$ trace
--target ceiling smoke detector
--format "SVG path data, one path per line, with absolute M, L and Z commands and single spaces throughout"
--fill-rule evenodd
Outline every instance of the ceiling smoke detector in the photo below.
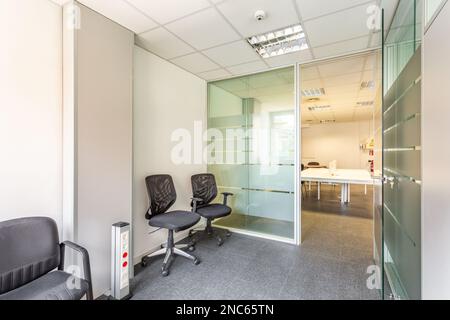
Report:
M 257 10 L 254 15 L 254 16 L 257 21 L 261 21 L 265 19 L 266 18 L 266 14 L 265 11 L 261 10 Z

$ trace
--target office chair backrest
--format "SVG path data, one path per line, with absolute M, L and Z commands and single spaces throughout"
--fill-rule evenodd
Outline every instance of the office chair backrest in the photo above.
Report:
M 309 162 L 308 165 L 311 166 L 318 166 L 321 164 L 317 162 Z
M 203 199 L 203 201 L 198 203 L 198 206 L 202 206 L 207 205 L 213 201 L 217 196 L 218 193 L 215 178 L 213 174 L 199 174 L 191 177 L 191 181 L 193 193 L 193 197 Z
M 150 208 L 146 214 L 146 218 L 149 219 L 153 216 L 165 213 L 172 205 L 176 202 L 177 196 L 174 184 L 171 175 L 154 175 L 146 178 L 146 184 L 149 198 L 150 202 Z
M 43 217 L 32 217 L 0 222 L 0 295 L 22 286 L 44 275 L 59 266 L 60 262 L 60 250 L 58 232 L 56 223 L 52 219 Z

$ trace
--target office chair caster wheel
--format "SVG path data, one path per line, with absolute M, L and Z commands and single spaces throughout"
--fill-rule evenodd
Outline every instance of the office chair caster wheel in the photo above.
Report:
M 199 265 L 201 262 L 201 260 L 197 258 L 194 260 L 194 265 Z
M 148 262 L 146 258 L 142 258 L 141 262 L 141 266 L 145 268 L 146 266 L 147 268 Z
M 162 272 L 162 276 L 165 277 L 166 277 L 170 274 L 169 270 L 163 270 Z
M 188 251 L 190 252 L 194 252 L 196 250 L 195 245 L 192 245 L 188 247 Z

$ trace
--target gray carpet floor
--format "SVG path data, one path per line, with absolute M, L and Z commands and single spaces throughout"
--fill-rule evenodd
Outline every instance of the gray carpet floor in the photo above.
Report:
M 171 274 L 164 279 L 160 273 L 162 257 L 150 261 L 148 266 L 138 271 L 132 283 L 133 299 L 142 300 L 172 299 L 183 300 L 244 300 L 279 299 L 284 300 L 349 299 L 380 299 L 377 291 L 367 289 L 366 282 L 369 275 L 365 273 L 368 266 L 373 264 L 372 255 L 372 220 L 362 218 L 324 214 L 316 212 L 304 211 L 302 216 L 303 222 L 303 243 L 301 247 L 237 234 L 233 234 L 219 249 L 214 241 L 206 241 L 198 243 L 195 253 L 203 262 L 196 267 L 191 261 L 177 256 L 172 265 Z

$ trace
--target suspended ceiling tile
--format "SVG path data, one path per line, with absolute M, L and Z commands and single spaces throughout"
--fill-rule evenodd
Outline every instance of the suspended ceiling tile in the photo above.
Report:
M 235 42 L 203 51 L 203 53 L 214 61 L 222 66 L 231 66 L 254 61 L 259 60 L 259 56 L 251 47 L 246 41 L 242 40 Z
M 312 49 L 316 58 L 325 58 L 337 56 L 363 50 L 368 47 L 369 37 L 367 36 L 357 38 L 339 42 L 332 44 L 318 47 Z
M 355 6 L 365 3 L 368 0 L 313 0 L 315 1 L 307 0 L 295 0 L 298 7 L 303 20 L 307 20 L 332 13 Z
M 382 33 L 380 32 L 375 32 L 374 34 L 373 32 L 370 42 L 370 47 L 373 48 L 380 47 L 382 44 L 382 37 L 381 39 Z
M 302 90 L 314 89 L 318 89 L 323 88 L 323 83 L 321 79 L 315 79 L 313 80 L 306 80 L 302 81 L 301 88 L 302 86 Z
M 277 67 L 291 65 L 297 63 L 303 63 L 312 60 L 312 56 L 311 52 L 308 48 L 307 50 L 303 50 L 298 52 L 287 54 L 275 57 L 265 59 L 266 62 L 272 67 Z
M 231 76 L 231 75 L 227 70 L 223 69 L 216 69 L 218 70 L 214 70 L 200 73 L 197 75 L 208 81 L 224 78 Z
M 313 48 L 325 45 L 365 36 L 369 36 L 371 32 L 368 26 L 369 15 L 366 10 L 370 4 L 366 4 L 361 6 L 356 7 L 343 11 L 305 22 L 305 27 L 307 31 L 309 40 Z M 353 49 L 349 47 L 349 51 L 353 51 Z
M 311 66 L 307 67 L 303 66 L 302 68 L 301 66 L 300 75 L 301 81 L 305 81 L 309 80 L 318 79 L 320 78 L 320 75 L 317 66 Z
M 321 64 L 318 66 L 320 74 L 323 78 L 342 75 L 342 74 L 351 73 L 361 72 L 363 70 L 365 59 L 362 57 L 357 57 L 359 58 L 342 59 L 338 61 L 330 62 Z
M 176 58 L 171 60 L 171 62 L 193 73 L 199 73 L 213 70 L 221 68 L 217 65 L 204 56 L 199 53 L 194 53 L 182 57 Z
M 244 37 L 248 37 L 299 23 L 298 17 L 292 0 L 236 0 L 227 0 L 216 7 L 223 13 L 223 14 Z M 263 21 L 256 21 L 254 15 L 257 10 L 264 10 L 268 16 Z
M 365 81 L 375 81 L 375 82 L 380 78 L 378 70 L 367 70 L 362 73 L 362 80 Z
M 211 6 L 207 0 L 166 0 L 162 1 L 148 0 L 126 0 L 156 21 L 161 24 L 165 24 L 172 21 L 188 15 L 200 10 Z
M 137 42 L 148 50 L 156 54 L 161 57 L 166 59 L 170 59 L 190 53 L 194 52 L 194 49 L 163 28 L 158 28 L 151 31 L 144 33 L 140 34 L 137 38 Z
M 171 23 L 165 26 L 171 31 L 197 49 L 202 50 L 234 41 L 241 38 L 214 8 L 210 9 L 207 9 Z
M 117 0 L 113 1 L 109 0 L 80 0 L 79 2 L 97 12 L 105 16 L 121 25 L 138 34 L 156 27 L 158 25 L 148 17 L 123 0 Z
M 222 81 L 215 83 L 215 85 L 231 93 L 234 93 L 247 90 L 249 89 L 249 86 L 246 78 L 233 78 L 235 79 L 230 79 L 226 81 Z
M 381 66 L 381 55 L 377 54 L 372 54 L 374 55 L 369 55 L 366 59 L 364 70 L 372 70 L 377 69 L 378 66 Z
M 264 73 L 253 75 L 248 79 L 248 83 L 250 87 L 256 89 L 269 87 L 273 85 L 282 85 L 286 83 L 285 79 L 272 72 L 268 73 Z
M 361 81 L 362 73 L 360 72 L 356 73 L 344 74 L 342 75 L 324 78 L 323 82 L 325 86 L 325 87 L 329 87 L 338 86 L 342 84 L 361 84 Z
M 226 69 L 229 71 L 233 74 L 236 75 L 240 75 L 245 74 L 262 71 L 266 70 L 269 68 L 261 61 L 254 61 L 256 62 L 247 63 L 240 65 L 229 67 Z

